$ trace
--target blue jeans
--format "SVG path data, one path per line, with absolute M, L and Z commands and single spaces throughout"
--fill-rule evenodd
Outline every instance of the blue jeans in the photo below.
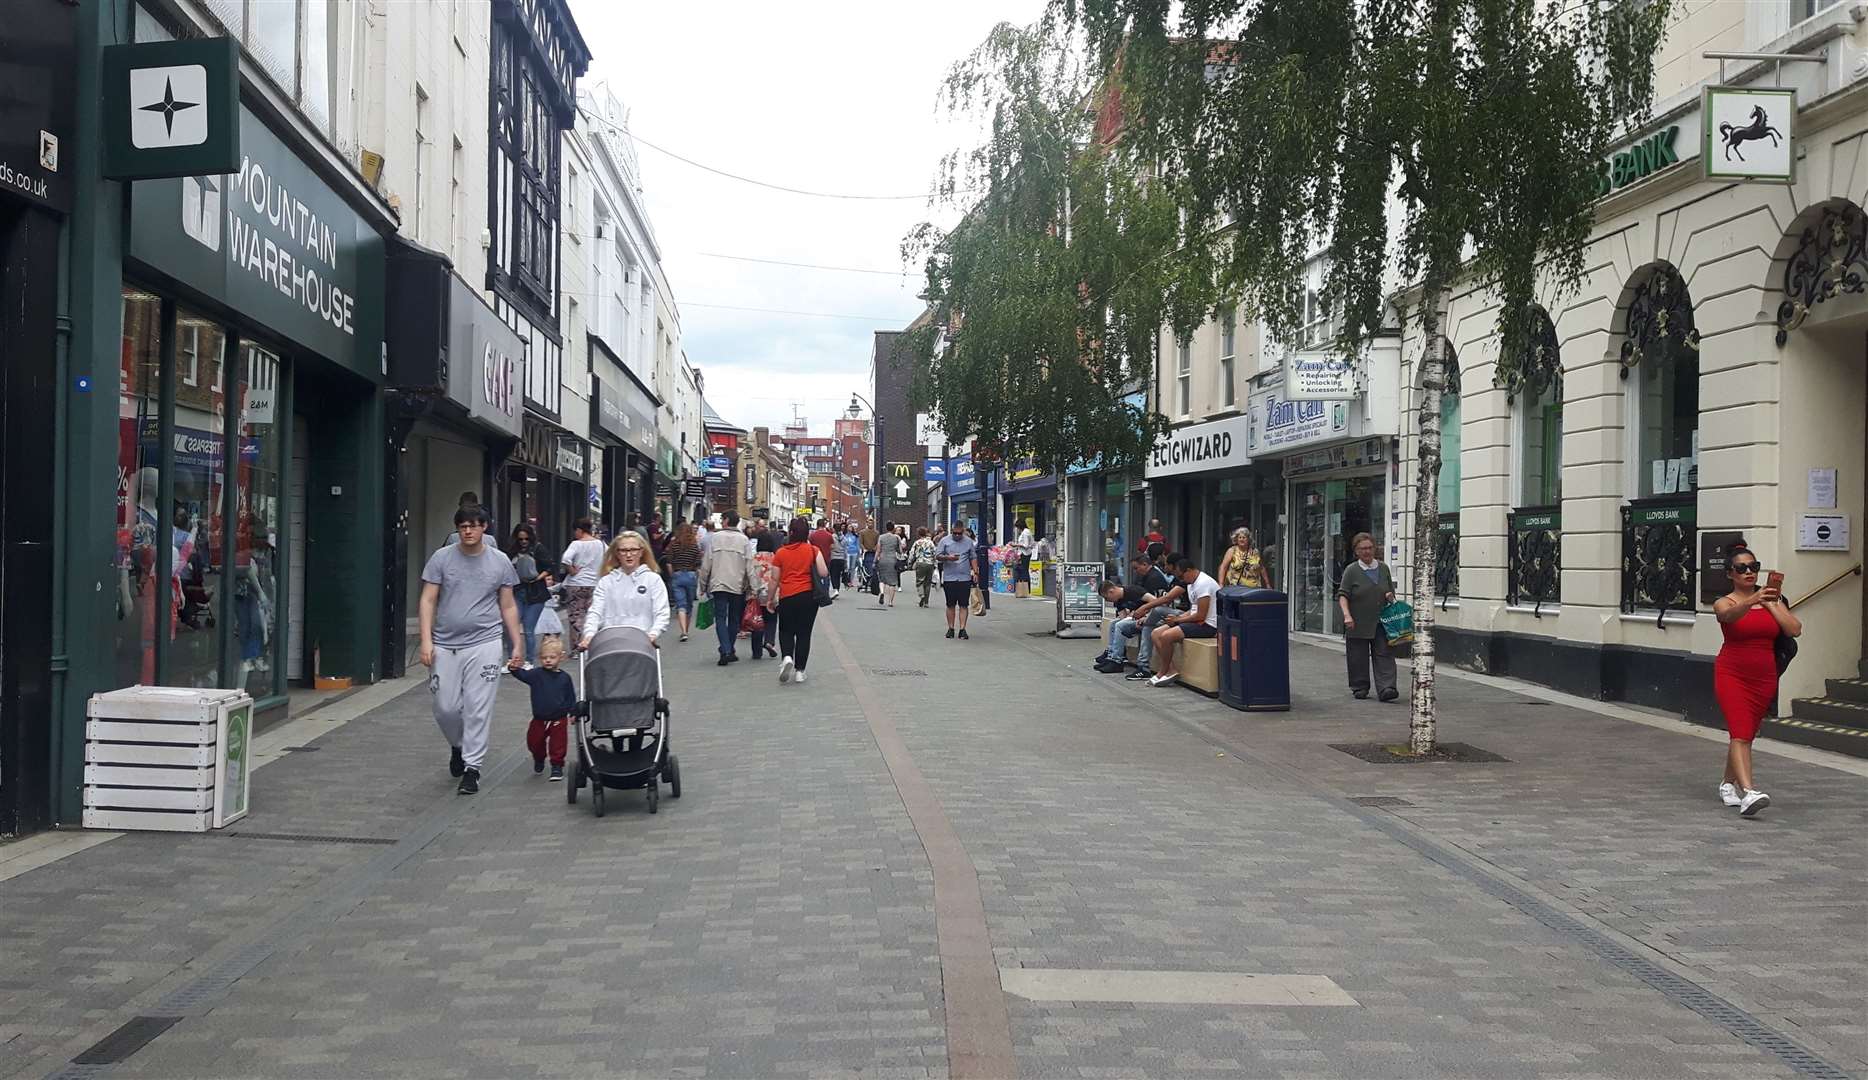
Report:
M 1112 622 L 1107 637 L 1107 645 L 1104 656 L 1122 663 L 1126 660 L 1126 642 L 1132 628 L 1136 627 L 1136 620 L 1131 616 L 1125 615 Z
M 546 606 L 543 602 L 535 603 L 520 602 L 518 609 L 524 641 L 524 650 L 525 658 L 528 663 L 537 663 L 537 636 L 535 628 L 540 615 Z
M 685 614 L 691 619 L 696 601 L 697 571 L 677 571 L 670 574 L 671 604 L 674 612 Z
M 1154 647 L 1152 632 L 1172 611 L 1166 607 L 1158 607 L 1151 610 L 1143 620 L 1138 649 L 1137 663 L 1142 668 L 1152 670 L 1152 658 Z
M 745 597 L 740 594 L 716 591 L 712 595 L 715 628 L 717 635 L 720 655 L 726 656 L 736 654 L 736 643 L 744 610 Z

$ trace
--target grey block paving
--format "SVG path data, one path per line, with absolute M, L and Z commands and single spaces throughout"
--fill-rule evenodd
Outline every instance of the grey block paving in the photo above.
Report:
M 1006 599 L 962 643 L 943 640 L 939 609 L 877 612 L 841 601 L 826 614 L 863 668 L 928 676 L 869 675 L 974 863 L 1000 966 L 1305 973 L 1329 976 L 1358 1002 L 1338 1009 L 1005 1001 L 1023 1076 L 1774 1077 L 1789 1068 L 1474 884 L 1470 871 L 1494 873 L 1644 951 L 1840 1066 L 1868 1076 L 1868 856 L 1861 841 L 1868 781 L 1760 754 L 1777 805 L 1744 822 L 1713 801 L 1718 745 L 1450 680 L 1442 686 L 1443 735 L 1504 754 L 1507 764 L 1398 768 L 1361 764 L 1325 744 L 1403 736 L 1405 708 L 1348 700 L 1334 653 L 1294 649 L 1295 711 L 1244 715 L 1183 690 L 1152 690 L 1086 670 L 1095 644 L 1034 638 L 1051 608 Z M 614 792 L 603 820 L 522 765 L 465 802 L 455 795 L 422 690 L 398 698 L 259 773 L 248 831 L 400 838 L 434 812 L 459 811 L 437 837 L 377 879 L 359 877 L 385 847 L 212 837 L 128 836 L 0 884 L 0 1075 L 44 1075 L 326 888 L 355 884 L 353 901 L 303 924 L 222 999 L 187 1017 L 112 1072 L 153 1076 L 944 1077 L 947 1036 L 929 864 L 823 631 L 807 686 L 779 687 L 773 661 L 717 669 L 701 637 L 665 653 L 686 795 L 648 816 L 640 792 Z M 502 693 L 492 760 L 509 759 L 522 744 L 525 698 L 512 685 Z M 1370 824 L 1385 812 L 1467 871 L 1458 873 Z M 1414 805 L 1370 812 L 1343 795 L 1398 795 Z

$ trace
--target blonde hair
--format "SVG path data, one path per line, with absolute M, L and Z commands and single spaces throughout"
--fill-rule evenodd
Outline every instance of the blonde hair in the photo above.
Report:
M 605 557 L 600 569 L 600 574 L 607 574 L 621 567 L 620 552 L 621 545 L 632 540 L 640 545 L 643 565 L 652 572 L 659 574 L 660 570 L 648 541 L 639 532 L 627 530 L 620 533 L 614 538 L 606 551 Z
M 536 652 L 541 657 L 549 653 L 555 653 L 561 655 L 566 651 L 561 639 L 556 635 L 546 635 L 544 639 L 538 644 Z

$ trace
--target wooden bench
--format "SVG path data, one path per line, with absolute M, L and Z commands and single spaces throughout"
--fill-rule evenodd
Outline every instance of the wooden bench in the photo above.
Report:
M 1219 689 L 1219 652 L 1217 638 L 1182 640 L 1175 648 L 1174 665 L 1180 675 L 1180 683 L 1209 696 L 1216 696 Z

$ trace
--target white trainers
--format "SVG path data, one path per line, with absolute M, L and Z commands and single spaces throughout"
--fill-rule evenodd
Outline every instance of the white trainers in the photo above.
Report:
M 1168 685 L 1174 682 L 1179 678 L 1178 673 L 1157 674 L 1147 679 L 1151 686 L 1158 687 Z
M 1770 796 L 1762 791 L 1747 789 L 1739 805 L 1741 815 L 1748 817 L 1753 816 L 1759 811 L 1769 806 L 1770 802 Z
M 1719 796 L 1724 805 L 1731 807 L 1739 807 L 1742 802 L 1742 797 L 1734 783 L 1724 782 L 1719 787 Z
M 795 666 L 794 658 L 785 655 L 782 660 L 778 678 L 781 684 L 792 682 Z
M 793 682 L 803 685 L 807 680 L 806 675 L 807 673 L 803 671 L 796 672 Z

